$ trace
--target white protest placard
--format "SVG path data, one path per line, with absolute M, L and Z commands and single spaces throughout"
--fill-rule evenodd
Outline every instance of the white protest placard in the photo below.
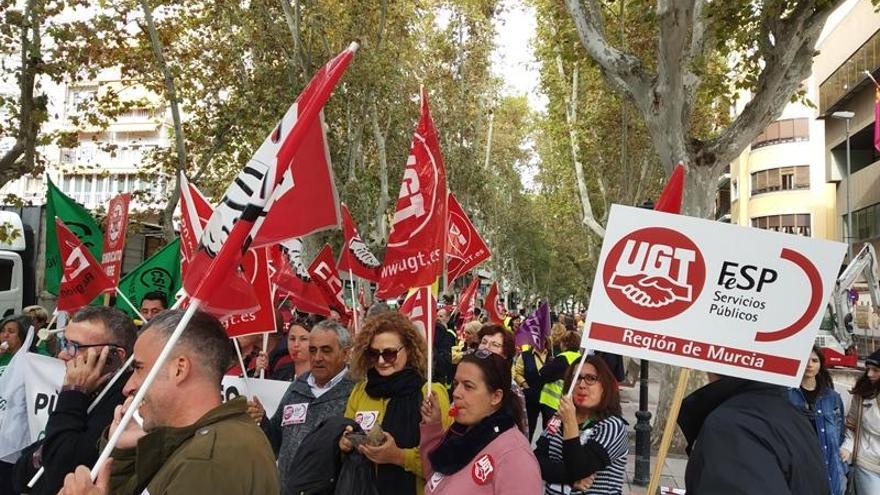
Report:
M 27 353 L 27 369 L 25 388 L 27 400 L 28 421 L 32 442 L 41 439 L 44 435 L 50 413 L 54 411 L 65 373 L 65 363 L 58 359 L 33 353 Z M 284 394 L 291 382 L 263 379 L 249 379 L 249 386 L 252 393 L 258 396 L 269 418 L 275 413 Z M 231 376 L 223 376 L 221 396 L 224 402 L 244 394 L 243 378 Z
M 749 228 L 614 204 L 611 210 L 591 296 L 582 346 L 589 348 L 732 376 L 789 386 L 798 385 L 846 249 L 845 244 Z

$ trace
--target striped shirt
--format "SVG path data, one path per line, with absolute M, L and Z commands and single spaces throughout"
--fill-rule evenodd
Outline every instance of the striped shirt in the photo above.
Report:
M 589 426 L 585 424 L 582 428 L 579 440 L 581 445 L 585 445 L 590 440 L 597 442 L 606 452 L 610 460 L 610 464 L 596 473 L 596 477 L 591 487 L 585 491 L 576 491 L 569 485 L 545 483 L 545 495 L 622 495 L 623 489 L 626 461 L 629 443 L 627 422 L 618 416 L 611 416 Z M 550 459 L 555 461 L 563 462 L 563 447 L 562 428 L 557 415 L 551 421 L 542 436 L 548 439 Z

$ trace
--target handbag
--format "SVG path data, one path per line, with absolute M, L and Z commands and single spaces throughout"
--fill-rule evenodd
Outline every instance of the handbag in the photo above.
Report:
M 864 408 L 862 398 L 859 396 L 855 396 L 859 399 L 856 401 L 858 406 L 856 423 L 854 433 L 854 446 L 849 469 L 847 473 L 847 483 L 845 493 L 845 495 L 858 495 L 858 489 L 856 485 L 855 471 L 860 439 L 860 429 L 863 410 Z

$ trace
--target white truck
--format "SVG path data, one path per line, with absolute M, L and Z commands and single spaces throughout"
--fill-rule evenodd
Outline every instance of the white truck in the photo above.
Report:
M 855 308 L 850 299 L 850 290 L 860 275 L 864 274 L 874 311 L 880 311 L 880 288 L 877 283 L 880 275 L 876 252 L 870 243 L 865 243 L 863 247 L 837 279 L 826 316 L 816 337 L 816 344 L 823 353 L 827 366 L 858 367 L 858 354 L 853 340 L 854 316 Z
M 34 276 L 31 270 L 25 271 L 25 264 L 24 259 L 27 248 L 27 238 L 21 217 L 16 212 L 0 211 L 0 317 L 4 318 L 13 314 L 20 313 L 25 299 L 25 278 Z

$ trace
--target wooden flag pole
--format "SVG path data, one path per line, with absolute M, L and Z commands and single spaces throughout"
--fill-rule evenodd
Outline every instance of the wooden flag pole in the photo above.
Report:
M 92 401 L 87 410 L 87 415 L 91 413 L 97 405 L 105 396 L 126 370 L 130 367 L 134 360 L 134 356 L 132 354 L 128 359 L 114 374 L 98 395 Z M 36 483 L 37 483 L 44 473 L 45 469 L 44 467 L 40 467 L 40 468 L 27 484 L 28 488 L 33 488 Z
M 147 321 L 141 313 L 140 313 L 139 309 L 135 307 L 131 301 L 127 298 L 121 290 L 117 286 L 116 291 L 117 297 L 121 298 L 135 313 L 139 317 L 142 322 L 146 322 Z M 176 309 L 175 307 L 171 309 Z
M 567 392 L 567 396 L 571 396 L 578 382 L 578 377 L 579 377 L 589 351 L 585 348 L 581 348 L 581 357 L 577 368 L 573 376 L 572 381 Z
M 130 406 L 123 415 L 117 428 L 110 437 L 90 473 L 92 481 L 96 479 L 98 473 L 106 462 L 128 425 L 144 398 L 146 393 L 164 366 L 178 340 L 201 304 L 198 299 L 193 299 L 190 305 L 186 310 L 174 331 L 169 337 L 166 343 L 146 377 L 143 383 L 138 389 Z
M 651 477 L 647 492 L 649 494 L 654 494 L 658 491 L 659 484 L 666 458 L 669 449 L 673 438 L 682 400 L 683 400 L 691 370 L 688 368 L 682 368 L 679 372 L 678 380 L 668 415 L 656 461 L 655 468 Z

